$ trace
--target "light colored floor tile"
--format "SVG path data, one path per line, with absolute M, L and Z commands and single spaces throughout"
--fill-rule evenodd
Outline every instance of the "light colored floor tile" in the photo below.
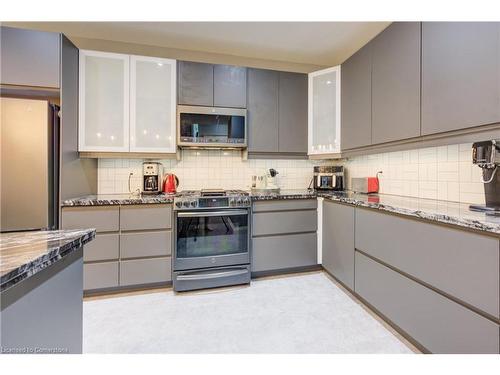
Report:
M 89 353 L 412 353 L 412 349 L 408 346 L 337 285 L 323 271 L 283 277 L 253 280 L 250 287 L 229 288 L 182 294 L 176 294 L 170 290 L 162 290 L 154 293 L 125 295 L 120 297 L 87 299 L 84 303 L 84 352 Z

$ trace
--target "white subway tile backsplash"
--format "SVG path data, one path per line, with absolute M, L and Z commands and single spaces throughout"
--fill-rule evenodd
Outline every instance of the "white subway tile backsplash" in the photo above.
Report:
M 181 160 L 161 159 L 165 172 L 173 172 L 179 177 L 181 189 L 221 188 L 242 189 L 249 189 L 251 185 L 251 176 L 255 174 L 264 174 L 268 168 L 274 168 L 279 172 L 277 183 L 282 189 L 303 189 L 308 187 L 313 174 L 313 166 L 325 163 L 321 161 L 299 160 L 242 160 L 240 153 L 235 151 L 205 150 L 196 151 L 184 150 Z M 142 165 L 142 160 L 132 159 L 98 159 L 98 192 L 102 194 L 111 193 L 129 193 L 128 182 L 129 174 L 133 173 L 131 180 L 131 189 L 134 190 L 141 187 Z
M 480 181 L 481 175 L 481 169 L 473 165 L 471 153 L 472 149 L 471 144 L 467 144 L 440 146 L 407 151 L 371 155 L 367 157 L 363 156 L 351 158 L 344 163 L 350 177 L 360 177 L 375 176 L 375 172 L 382 169 L 383 173 L 380 177 L 380 192 L 384 193 L 463 202 L 469 203 L 484 204 L 484 187 Z M 350 186 L 349 178 L 346 185 Z
M 180 189 L 222 188 L 241 189 L 249 189 L 251 185 L 251 175 L 262 174 L 271 167 L 278 171 L 277 184 L 283 189 L 303 189 L 308 187 L 312 178 L 314 165 L 333 164 L 343 164 L 346 168 L 346 186 L 350 188 L 350 178 L 355 177 L 375 176 L 378 171 L 383 172 L 380 178 L 380 192 L 382 193 L 480 204 L 484 204 L 484 188 L 481 182 L 481 169 L 471 163 L 471 144 L 452 145 L 355 157 L 347 160 L 337 161 L 297 160 L 243 160 L 238 151 L 202 150 L 196 151 L 184 150 L 181 160 L 162 160 L 165 171 L 174 173 L 180 178 Z M 131 180 L 131 190 L 141 187 L 142 160 L 132 159 L 98 159 L 98 193 L 128 193 L 128 174 L 133 173 Z

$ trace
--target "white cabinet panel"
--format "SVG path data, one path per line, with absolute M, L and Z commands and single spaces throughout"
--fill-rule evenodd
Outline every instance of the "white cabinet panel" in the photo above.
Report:
M 175 135 L 176 128 L 175 124 L 176 118 L 176 60 L 136 56 L 130 56 L 130 75 L 131 79 L 130 86 L 130 152 L 165 152 L 172 153 L 176 152 Z
M 309 104 L 308 135 L 308 155 L 340 153 L 340 66 L 335 67 L 315 72 L 309 74 Z
M 129 151 L 129 55 L 80 50 L 79 92 L 79 151 L 105 151 L 118 152 Z

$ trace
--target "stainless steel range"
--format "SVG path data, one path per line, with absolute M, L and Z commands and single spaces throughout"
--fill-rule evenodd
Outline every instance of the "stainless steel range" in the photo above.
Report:
M 182 291 L 240 284 L 250 283 L 250 211 L 251 201 L 247 192 L 236 190 L 203 190 L 199 191 L 185 191 L 178 193 L 174 199 L 175 221 L 175 233 L 173 265 L 173 286 L 175 291 Z

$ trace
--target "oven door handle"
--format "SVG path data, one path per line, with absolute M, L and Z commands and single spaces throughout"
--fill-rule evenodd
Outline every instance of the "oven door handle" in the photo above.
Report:
M 182 274 L 177 276 L 177 280 L 181 281 L 192 280 L 204 280 L 217 278 L 224 277 L 228 277 L 242 275 L 248 273 L 248 269 L 242 269 L 238 270 L 234 270 L 214 273 L 198 274 L 186 274 L 182 275 Z
M 225 216 L 242 215 L 246 215 L 248 214 L 248 210 L 228 210 L 224 211 L 208 211 L 202 212 L 204 211 L 190 212 L 178 212 L 177 216 L 180 217 L 204 217 Z

